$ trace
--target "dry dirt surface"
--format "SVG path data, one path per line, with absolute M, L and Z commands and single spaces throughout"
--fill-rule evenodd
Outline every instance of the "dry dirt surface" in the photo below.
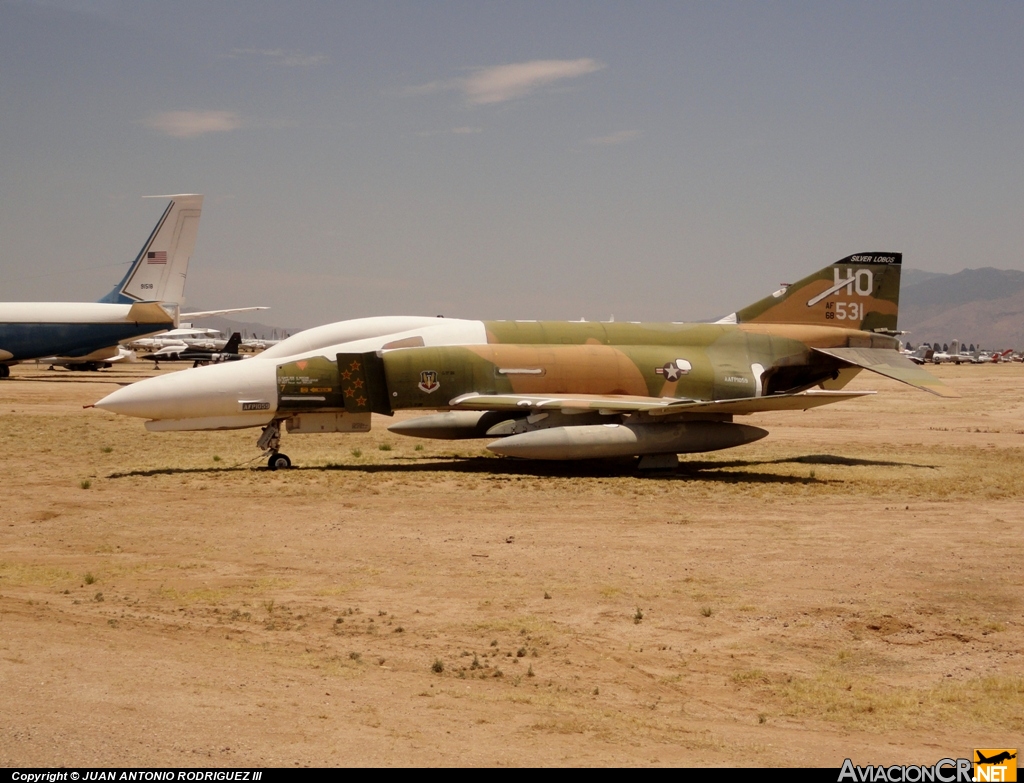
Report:
M 936 368 L 964 397 L 949 401 L 863 373 L 853 384 L 880 394 L 814 411 L 749 417 L 772 434 L 752 446 L 686 458 L 677 473 L 640 477 L 629 463 L 542 464 L 493 458 L 476 442 L 419 441 L 389 434 L 382 418 L 368 435 L 286 435 L 285 450 L 299 467 L 270 473 L 254 448 L 258 431 L 148 434 L 141 422 L 82 407 L 153 369 L 137 367 L 83 374 L 19 366 L 0 386 L 4 495 L 0 535 L 0 765 L 753 765 L 927 764 L 980 747 L 1018 747 L 1024 726 L 1022 529 L 1024 525 L 1024 368 L 1020 364 Z

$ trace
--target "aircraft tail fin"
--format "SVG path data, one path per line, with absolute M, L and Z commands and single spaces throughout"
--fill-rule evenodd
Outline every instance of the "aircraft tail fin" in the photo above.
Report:
M 897 323 L 902 253 L 859 253 L 846 257 L 795 283 L 784 285 L 780 290 L 722 319 L 719 323 L 779 323 L 835 326 L 867 331 L 896 332 Z
M 239 354 L 239 347 L 241 343 L 241 334 L 237 331 L 233 333 L 223 349 L 222 353 L 231 354 Z
M 142 301 L 159 301 L 181 305 L 184 301 L 183 293 L 189 261 L 194 249 L 204 196 L 195 194 L 170 195 L 171 201 L 123 279 L 100 302 L 129 304 Z

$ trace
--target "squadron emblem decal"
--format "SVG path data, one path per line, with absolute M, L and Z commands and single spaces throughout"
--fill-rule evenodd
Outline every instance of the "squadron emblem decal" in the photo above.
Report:
M 431 370 L 429 371 L 422 371 L 420 374 L 420 380 L 418 387 L 420 390 L 428 394 L 433 392 L 440 388 L 440 384 L 437 379 L 438 372 Z

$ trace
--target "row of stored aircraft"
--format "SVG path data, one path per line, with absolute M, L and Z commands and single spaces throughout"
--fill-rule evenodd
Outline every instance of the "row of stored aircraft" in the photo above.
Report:
M 122 343 L 175 329 L 183 316 L 191 319 L 267 308 L 254 307 L 196 312 L 181 314 L 188 265 L 194 250 L 204 198 L 198 194 L 169 195 L 169 204 L 121 281 L 97 302 L 20 302 L 0 303 L 0 378 L 9 377 L 11 364 L 44 358 L 50 363 L 90 368 L 123 358 L 125 353 Z
M 902 354 L 916 364 L 921 365 L 928 363 L 937 364 L 952 363 L 957 365 L 964 364 L 983 364 L 1007 362 L 1014 361 L 1012 348 L 1001 351 L 988 351 L 972 345 L 968 348 L 962 347 L 958 340 L 954 340 L 951 344 L 939 347 L 938 343 L 933 346 L 928 343 L 923 343 L 913 350 L 909 345 L 901 350 Z
M 560 460 L 640 456 L 640 469 L 671 468 L 680 453 L 710 451 L 750 443 L 767 435 L 767 431 L 735 420 L 749 414 L 786 410 L 805 410 L 873 393 L 844 388 L 861 370 L 868 370 L 942 396 L 959 395 L 899 351 L 897 323 L 902 254 L 875 252 L 850 255 L 714 323 L 630 323 L 483 321 L 413 316 L 385 316 L 337 322 L 298 333 L 250 360 L 187 370 L 138 382 L 105 396 L 94 407 L 144 419 L 150 431 L 262 429 L 257 442 L 272 470 L 292 465 L 280 448 L 283 427 L 290 433 L 367 432 L 375 415 L 410 410 L 434 413 L 393 424 L 389 430 L 403 435 L 447 439 L 487 439 L 489 451 L 512 457 Z

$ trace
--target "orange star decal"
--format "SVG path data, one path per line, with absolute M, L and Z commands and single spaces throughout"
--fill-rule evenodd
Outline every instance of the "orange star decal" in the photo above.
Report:
M 360 396 L 360 397 L 356 399 L 356 405 L 360 407 L 365 406 L 365 405 L 367 401 L 365 397 Z
M 353 384 L 354 388 L 360 389 L 364 386 L 363 379 L 359 378 L 355 380 Z
M 344 390 L 344 396 L 347 398 L 353 398 L 354 396 L 354 390 L 351 388 L 349 388 Z
M 345 380 L 349 380 L 350 379 L 352 374 L 350 371 L 346 370 L 341 373 L 341 377 Z
M 350 365 L 350 369 L 353 371 L 357 371 L 360 369 L 361 365 L 359 361 L 355 359 Z

